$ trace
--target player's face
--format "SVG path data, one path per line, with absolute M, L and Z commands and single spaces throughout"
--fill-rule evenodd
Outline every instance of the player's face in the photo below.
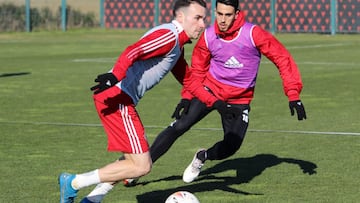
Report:
M 205 28 L 205 21 L 204 23 L 206 12 L 205 8 L 196 3 L 192 3 L 188 8 L 184 9 L 183 8 L 182 15 L 181 20 L 180 20 L 185 32 L 191 40 L 192 39 L 197 39 L 203 31 Z
M 225 4 L 219 3 L 218 3 L 215 11 L 216 21 L 218 25 L 220 31 L 225 32 L 230 28 L 237 17 L 238 15 L 238 11 L 236 11 L 234 7 Z

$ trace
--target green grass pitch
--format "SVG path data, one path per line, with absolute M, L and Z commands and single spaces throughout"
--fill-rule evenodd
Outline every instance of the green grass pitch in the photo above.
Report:
M 290 115 L 287 99 L 284 95 L 277 69 L 263 56 L 255 96 L 252 105 L 249 130 L 242 147 L 236 154 L 223 161 L 207 161 L 198 180 L 190 184 L 183 183 L 181 179 L 182 172 L 191 160 L 197 148 L 208 147 L 222 138 L 221 124 L 217 113 L 213 112 L 177 141 L 167 154 L 156 162 L 151 173 L 140 179 L 139 185 L 130 189 L 119 185 L 104 199 L 105 203 L 164 202 L 167 196 L 178 190 L 187 190 L 194 193 L 202 203 L 307 202 L 358 202 L 360 195 L 360 81 L 360 35 L 276 34 L 277 38 L 284 43 L 299 65 L 304 84 L 304 88 L 301 97 L 307 112 L 308 120 L 300 122 Z M 0 202 L 45 203 L 60 201 L 57 177 L 63 171 L 74 173 L 85 172 L 102 166 L 116 159 L 120 154 L 106 152 L 106 138 L 93 106 L 90 88 L 96 75 L 108 70 L 125 47 L 139 38 L 146 30 L 77 30 L 65 32 L 0 33 L 0 175 Z M 171 122 L 170 116 L 179 100 L 180 85 L 169 74 L 160 84 L 146 94 L 137 107 L 151 144 L 159 132 Z M 185 46 L 186 58 L 190 61 L 193 44 Z M 94 187 L 90 187 L 79 191 L 77 202 Z

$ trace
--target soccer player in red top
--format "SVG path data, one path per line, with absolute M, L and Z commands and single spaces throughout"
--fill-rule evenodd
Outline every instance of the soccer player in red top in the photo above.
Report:
M 202 0 L 177 0 L 173 8 L 174 20 L 170 23 L 168 23 L 155 27 L 147 32 L 139 41 L 127 47 L 119 57 L 113 68 L 107 73 L 98 75 L 95 81 L 99 83 L 91 88 L 94 93 L 94 100 L 95 106 L 108 138 L 108 151 L 123 152 L 124 159 L 118 160 L 103 167 L 89 172 L 78 174 L 61 173 L 59 177 L 60 191 L 60 203 L 72 203 L 77 195 L 78 190 L 91 185 L 99 184 L 82 202 L 100 202 L 106 193 L 113 187 L 112 183 L 129 178 L 140 177 L 150 172 L 152 163 L 149 151 L 149 146 L 144 131 L 144 127 L 136 110 L 135 107 L 146 91 L 150 89 L 160 81 L 168 72 L 172 71 L 176 78 L 182 83 L 187 69 L 187 64 L 184 58 L 184 44 L 190 42 L 191 39 L 197 39 L 203 31 L 205 27 L 204 21 L 206 10 L 206 2 Z
M 183 176 L 184 182 L 191 182 L 199 175 L 201 168 L 206 160 L 221 160 L 233 155 L 240 147 L 244 139 L 249 124 L 250 103 L 253 98 L 261 55 L 266 56 L 278 69 L 282 82 L 284 92 L 288 99 L 291 115 L 296 111 L 298 120 L 306 119 L 305 110 L 299 96 L 303 86 L 298 68 L 292 56 L 280 42 L 272 35 L 258 26 L 245 21 L 244 14 L 238 8 L 238 0 L 216 0 L 216 22 L 204 31 L 193 50 L 191 68 L 191 73 L 185 78 L 181 101 L 176 108 L 173 117 L 177 119 L 167 128 L 159 134 L 150 148 L 153 163 L 166 152 L 176 140 L 195 124 L 215 109 L 220 113 L 224 132 L 223 139 L 207 149 L 201 149 L 195 155 L 193 160 L 185 170 Z

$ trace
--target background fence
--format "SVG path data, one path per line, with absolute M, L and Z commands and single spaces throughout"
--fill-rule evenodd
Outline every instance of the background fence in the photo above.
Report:
M 100 17 L 99 11 L 100 9 L 100 0 L 0 0 L 0 32 L 7 31 L 14 31 L 59 30 L 64 28 L 71 29 L 85 27 L 99 27 Z M 63 11 L 63 4 L 65 4 L 65 8 Z
M 120 28 L 149 28 L 155 25 L 171 21 L 172 17 L 172 7 L 174 0 L 0 0 L 0 5 L 8 4 L 14 4 L 20 7 L 20 11 L 14 14 L 5 9 L 0 9 L 0 20 L 1 22 L 0 31 L 10 31 L 16 28 L 22 30 L 30 31 L 34 29 L 60 29 L 64 30 L 81 27 L 100 27 L 117 29 Z M 360 33 L 360 0 L 240 0 L 240 7 L 245 13 L 248 21 L 259 25 L 265 29 L 274 32 L 296 32 L 329 33 L 333 34 L 338 33 Z M 208 13 L 207 22 L 211 24 L 214 20 L 215 0 L 207 0 Z M 14 15 L 24 15 L 16 21 Z
M 240 9 L 244 11 L 248 21 L 259 25 L 264 28 L 273 32 L 300 32 L 343 33 L 360 33 L 360 0 L 240 0 Z M 173 1 L 165 0 L 105 0 L 105 25 L 109 28 L 148 28 L 154 25 L 154 22 L 162 23 L 171 20 L 172 14 L 172 7 Z M 207 0 L 208 10 L 208 22 L 213 22 L 214 18 L 214 14 L 215 0 Z M 157 11 L 160 15 L 157 17 L 156 13 Z

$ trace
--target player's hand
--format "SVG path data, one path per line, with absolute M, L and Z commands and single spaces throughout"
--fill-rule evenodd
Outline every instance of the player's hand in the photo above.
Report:
M 232 106 L 232 105 L 225 102 L 221 100 L 218 100 L 214 103 L 213 108 L 217 109 L 217 110 L 221 115 L 222 116 L 228 119 L 235 119 L 241 114 L 241 110 Z
M 114 86 L 118 81 L 114 74 L 110 73 L 104 73 L 106 74 L 102 74 L 98 75 L 96 79 L 95 78 L 95 82 L 98 82 L 98 84 L 90 88 L 91 91 L 94 91 L 94 94 L 97 94 L 109 88 L 110 87 Z
M 171 117 L 172 118 L 174 118 L 179 119 L 183 114 L 187 114 L 189 109 L 190 104 L 190 100 L 186 99 L 181 99 L 181 100 L 177 106 L 174 112 Z
M 297 114 L 298 120 L 302 120 L 307 118 L 306 115 L 305 109 L 303 104 L 302 104 L 301 100 L 297 100 L 295 101 L 291 101 L 289 102 L 289 106 L 291 114 L 291 116 L 293 116 L 295 112 L 294 109 L 296 110 Z

